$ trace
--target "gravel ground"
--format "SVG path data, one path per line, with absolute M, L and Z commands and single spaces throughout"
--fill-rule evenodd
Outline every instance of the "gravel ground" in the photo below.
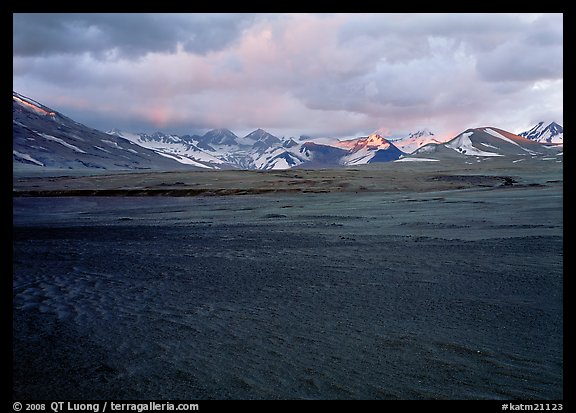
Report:
M 503 182 L 461 190 L 417 192 L 350 192 L 202 197 L 98 197 L 14 198 L 13 261 L 14 382 L 12 395 L 17 399 L 525 399 L 563 399 L 563 282 L 562 185 L 559 179 L 538 180 L 539 185 L 507 185 Z

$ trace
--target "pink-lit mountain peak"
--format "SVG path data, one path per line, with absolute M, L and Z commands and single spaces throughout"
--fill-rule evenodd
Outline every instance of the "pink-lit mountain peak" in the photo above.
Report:
M 355 152 L 365 148 L 373 150 L 380 149 L 388 149 L 390 146 L 390 142 L 379 134 L 374 132 L 367 137 L 362 137 L 354 139 L 340 141 L 335 145 L 348 150 L 351 152 Z

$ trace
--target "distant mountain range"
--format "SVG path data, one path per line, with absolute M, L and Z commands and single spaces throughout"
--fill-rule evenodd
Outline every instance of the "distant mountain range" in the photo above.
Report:
M 551 151 L 561 155 L 562 127 L 553 122 L 545 128 L 541 122 L 529 131 L 517 135 L 492 127 L 470 129 L 449 140 L 442 140 L 426 129 L 398 139 L 387 138 L 376 132 L 370 135 L 346 140 L 301 138 L 279 138 L 260 128 L 241 138 L 228 129 L 214 129 L 202 135 L 171 135 L 160 132 L 136 134 L 115 129 L 106 133 L 86 127 L 31 99 L 13 92 L 13 164 L 64 169 L 92 168 L 97 169 L 148 169 L 165 170 L 189 168 L 218 169 L 258 169 L 263 170 L 299 168 L 332 168 L 393 161 L 438 161 L 452 159 L 481 161 L 496 156 L 507 156 L 514 162 L 530 157 L 550 157 Z
M 396 160 L 405 154 L 391 142 L 377 134 L 344 141 L 335 141 L 331 144 L 324 144 L 311 141 L 298 142 L 292 138 L 278 138 L 259 128 L 244 137 L 239 137 L 227 129 L 214 129 L 203 135 L 184 136 L 168 135 L 158 132 L 151 135 L 145 134 L 133 134 L 117 130 L 109 131 L 111 135 L 124 138 L 136 144 L 163 154 L 181 162 L 208 168 L 227 168 L 232 167 L 246 169 L 287 169 L 299 166 L 315 168 L 330 167 L 338 167 Z

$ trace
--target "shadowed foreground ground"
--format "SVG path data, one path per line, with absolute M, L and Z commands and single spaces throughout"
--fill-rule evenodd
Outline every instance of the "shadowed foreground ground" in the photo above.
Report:
M 48 398 L 207 399 L 245 398 L 490 399 L 559 399 L 563 398 L 562 318 L 562 176 L 557 169 L 493 171 L 494 176 L 513 178 L 459 178 L 462 174 L 490 175 L 479 171 L 433 171 L 433 176 L 448 175 L 457 177 L 426 180 L 432 176 L 421 168 L 412 179 L 396 176 L 396 185 L 412 186 L 412 190 L 381 191 L 360 175 L 366 171 L 281 172 L 277 175 L 253 175 L 226 183 L 225 175 L 214 175 L 200 183 L 222 189 L 249 187 L 256 176 L 285 181 L 277 186 L 289 188 L 291 180 L 325 180 L 356 172 L 347 189 L 362 184 L 367 190 L 208 197 L 14 197 L 14 262 L 13 289 L 14 351 L 13 394 L 16 399 Z M 155 188 L 162 184 L 191 186 L 190 175 L 149 175 L 137 185 Z M 63 179 L 44 183 L 35 190 L 92 189 L 94 177 L 76 181 Z M 15 190 L 29 190 L 40 181 L 16 181 Z M 465 190 L 441 190 L 463 179 Z M 119 189 L 102 178 L 100 189 Z M 391 182 L 384 173 L 371 181 Z M 441 185 L 419 191 L 420 185 Z M 266 189 L 275 183 L 257 182 Z

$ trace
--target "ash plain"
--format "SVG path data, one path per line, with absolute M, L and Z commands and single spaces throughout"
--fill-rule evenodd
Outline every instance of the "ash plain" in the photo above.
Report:
M 288 171 L 284 174 L 309 174 L 319 187 L 336 173 L 357 176 L 328 190 L 252 193 L 214 192 L 223 196 L 66 196 L 62 178 L 17 178 L 14 183 L 13 216 L 13 398 L 20 399 L 563 399 L 563 263 L 562 166 L 535 166 L 504 167 L 496 173 L 514 180 L 478 178 L 481 169 L 438 171 L 438 166 L 420 165 L 417 185 L 398 185 L 403 166 L 355 171 Z M 165 175 L 153 185 L 179 187 L 197 178 Z M 231 185 L 218 183 L 218 175 L 203 175 L 202 185 L 229 189 Z M 30 196 L 30 188 L 61 191 L 55 196 Z M 354 186 L 359 175 L 373 176 L 376 183 Z M 93 181 L 85 180 L 72 189 L 94 187 Z M 244 178 L 235 186 L 255 186 Z M 433 180 L 438 173 L 456 178 Z M 141 181 L 135 173 L 125 179 L 133 181 Z

